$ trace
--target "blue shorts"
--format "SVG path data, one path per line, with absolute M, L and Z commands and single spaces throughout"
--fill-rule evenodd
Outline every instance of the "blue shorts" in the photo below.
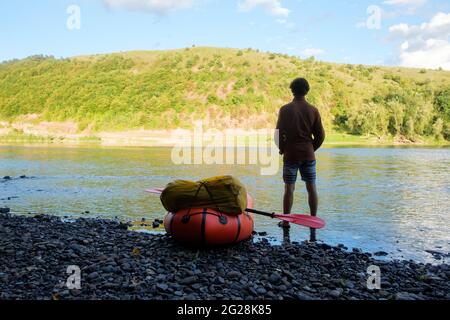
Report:
M 283 173 L 283 177 L 285 184 L 295 184 L 297 180 L 298 172 L 299 170 L 301 175 L 302 181 L 309 183 L 316 183 L 316 161 L 301 161 L 296 163 L 284 163 Z

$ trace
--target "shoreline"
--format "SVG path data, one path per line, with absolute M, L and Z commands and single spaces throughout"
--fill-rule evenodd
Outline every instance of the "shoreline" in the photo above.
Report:
M 396 260 L 387 261 L 374 259 L 371 254 L 358 251 L 346 252 L 342 246 L 334 247 L 326 244 L 298 243 L 294 242 L 281 245 L 270 245 L 266 238 L 256 243 L 250 240 L 234 246 L 196 250 L 184 247 L 163 234 L 148 234 L 129 230 L 129 225 L 112 220 L 80 218 L 68 223 L 55 216 L 39 215 L 29 217 L 0 213 L 0 264 L 3 268 L 0 272 L 0 299 L 89 300 L 103 299 L 120 300 L 140 299 L 149 300 L 198 300 L 202 299 L 233 300 L 282 300 L 286 299 L 315 300 L 321 299 L 358 300 L 419 300 L 450 299 L 450 268 L 449 264 L 435 265 Z M 65 285 L 68 276 L 66 272 L 69 265 L 80 266 L 82 286 L 80 290 L 68 290 Z M 374 264 L 381 268 L 381 290 L 367 290 L 367 268 Z
M 150 148 L 159 147 L 192 147 L 192 145 L 180 139 L 179 140 L 168 137 L 162 138 L 155 137 L 143 138 L 106 138 L 108 137 L 98 138 L 88 137 L 76 139 L 70 138 L 60 138 L 41 136 L 29 136 L 23 135 L 10 137 L 5 135 L 0 135 L 0 145 L 38 145 L 72 147 L 78 146 L 97 147 L 146 147 Z M 328 139 L 324 142 L 323 147 L 368 147 L 381 148 L 385 147 L 411 148 L 446 148 L 450 147 L 450 142 L 403 142 L 389 141 L 375 142 L 373 138 L 352 136 L 349 140 L 335 139 Z M 238 147 L 258 147 L 258 144 L 250 142 Z M 223 145 L 208 144 L 207 147 L 223 147 Z M 350 136 L 345 134 L 344 136 Z
M 0 144 L 17 144 L 21 143 L 59 145 L 82 145 L 112 147 L 123 147 L 127 146 L 140 147 L 188 147 L 192 145 L 192 139 L 200 133 L 204 146 L 213 147 L 217 146 L 221 147 L 225 144 L 224 134 L 232 134 L 235 140 L 232 146 L 256 147 L 261 145 L 268 146 L 266 136 L 273 137 L 273 132 L 268 132 L 272 129 L 263 129 L 263 136 L 258 136 L 258 130 L 249 129 L 243 130 L 234 128 L 224 129 L 218 132 L 214 130 L 209 132 L 210 127 L 203 125 L 195 130 L 187 129 L 156 130 L 136 129 L 131 129 L 119 131 L 106 131 L 94 132 L 87 129 L 79 133 L 77 123 L 67 122 L 44 122 L 35 124 L 29 123 L 9 123 L 0 121 Z M 411 141 L 403 137 L 392 137 L 358 136 L 340 132 L 329 131 L 323 146 L 356 146 L 379 147 L 450 147 L 450 141 L 440 140 L 434 140 L 428 137 L 422 137 L 415 141 Z

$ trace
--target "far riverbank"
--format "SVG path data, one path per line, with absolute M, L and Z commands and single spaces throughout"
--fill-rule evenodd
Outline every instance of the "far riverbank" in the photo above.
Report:
M 33 130 L 21 131 L 4 128 L 0 130 L 0 144 L 6 145 L 11 144 L 27 144 L 82 145 L 121 147 L 131 146 L 136 147 L 158 147 L 191 146 L 194 136 L 192 131 L 186 130 L 136 130 L 112 132 L 87 133 L 70 133 Z M 359 136 L 342 133 L 337 133 L 328 133 L 324 145 L 330 147 L 339 146 L 384 147 L 446 147 L 450 146 L 450 142 L 443 140 L 437 140 L 430 138 L 423 138 L 412 141 L 402 137 L 389 137 Z M 262 139 L 258 140 L 257 131 L 243 131 L 236 134 L 235 139 L 237 145 L 242 145 L 248 147 L 253 147 L 261 145 Z M 209 143 L 205 141 L 204 145 L 212 146 L 217 145 L 215 137 L 204 135 L 205 140 L 212 138 Z M 271 137 L 271 134 L 267 128 L 267 137 Z

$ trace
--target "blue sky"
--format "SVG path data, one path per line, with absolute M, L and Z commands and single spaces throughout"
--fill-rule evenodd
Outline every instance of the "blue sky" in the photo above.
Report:
M 46 54 L 61 57 L 132 50 L 147 50 L 180 48 L 192 45 L 243 48 L 252 48 L 304 57 L 313 55 L 320 60 L 344 63 L 391 65 L 450 69 L 450 1 L 442 0 L 220 0 L 44 0 L 37 1 L 22 0 L 1 0 L 0 5 L 0 60 L 20 58 L 35 54 Z M 79 22 L 80 29 L 68 29 L 67 20 Z M 80 15 L 66 10 L 72 5 L 78 6 Z

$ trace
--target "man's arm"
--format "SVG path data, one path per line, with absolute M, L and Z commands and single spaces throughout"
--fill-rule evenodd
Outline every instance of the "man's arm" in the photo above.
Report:
M 278 119 L 275 134 L 275 138 L 274 136 L 275 142 L 280 151 L 281 156 L 283 153 L 284 155 L 284 140 L 285 138 L 282 133 L 282 116 L 281 109 L 278 116 Z
M 318 111 L 316 121 L 313 127 L 312 134 L 313 132 L 313 143 L 314 151 L 317 151 L 322 145 L 325 139 L 326 134 L 322 123 L 320 114 Z

